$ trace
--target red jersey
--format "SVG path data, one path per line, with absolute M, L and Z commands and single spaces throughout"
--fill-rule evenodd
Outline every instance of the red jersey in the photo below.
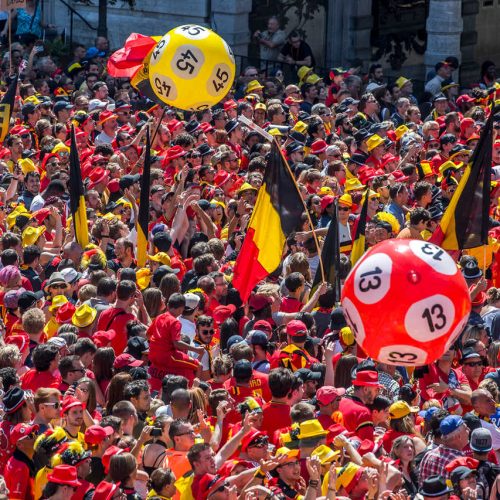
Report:
M 310 368 L 313 363 L 318 363 L 317 359 L 312 357 L 308 352 L 300 348 L 294 344 L 291 344 L 274 354 L 271 363 L 271 369 L 279 367 L 289 368 L 293 373 L 301 368 Z
M 100 314 L 97 327 L 97 330 L 108 330 L 112 328 L 117 333 L 110 345 L 113 347 L 116 356 L 117 356 L 123 353 L 127 345 L 127 327 L 128 322 L 136 319 L 136 317 L 121 308 L 112 307 L 105 310 Z
M 154 319 L 149 328 L 147 334 L 150 345 L 150 351 L 149 358 L 152 364 L 159 367 L 167 368 L 164 356 L 165 351 L 172 351 L 176 350 L 173 343 L 181 340 L 181 322 L 169 312 L 165 312 Z
M 370 409 L 357 398 L 353 396 L 341 398 L 339 409 L 340 413 L 343 415 L 344 425 L 348 431 L 353 432 L 362 439 L 367 439 L 374 440 L 374 427 Z
M 34 486 L 35 468 L 33 462 L 23 453 L 18 450 L 16 450 L 13 455 L 8 461 L 4 473 L 4 477 L 9 493 L 9 500 L 34 500 Z
M 445 373 L 438 367 L 437 363 L 428 364 L 428 371 L 423 378 L 419 379 L 419 387 L 421 391 L 421 396 L 424 402 L 430 399 L 435 399 L 442 400 L 444 397 L 449 396 L 449 390 L 443 392 L 437 393 L 434 389 L 428 388 L 428 386 L 435 383 L 439 383 L 440 379 L 447 384 L 451 382 L 455 385 L 459 386 L 462 385 L 469 385 L 467 377 L 459 370 L 451 368 L 450 373 Z
M 273 398 L 269 388 L 268 379 L 268 375 L 264 373 L 253 370 L 252 378 L 250 380 L 250 389 L 263 399 L 265 401 L 269 401 Z M 232 378 L 224 382 L 224 388 L 227 390 L 233 386 L 236 386 L 236 382 L 233 376 Z
M 263 406 L 263 421 L 261 431 L 267 433 L 267 434 L 272 442 L 274 439 L 275 431 L 284 427 L 291 426 L 292 423 L 290 415 L 290 405 L 284 403 L 271 401 Z M 276 446 L 279 443 L 273 442 Z
M 279 311 L 286 313 L 295 313 L 300 312 L 301 308 L 302 310 L 303 305 L 301 301 L 292 297 L 283 297 L 281 301 L 280 307 Z
M 61 379 L 60 375 L 55 375 L 47 371 L 43 372 L 39 372 L 33 368 L 24 373 L 21 377 L 21 386 L 23 390 L 32 390 L 34 393 L 39 388 L 43 387 L 54 388 L 58 389 L 61 383 Z
M 15 446 L 11 445 L 10 440 L 10 434 L 14 426 L 8 421 L 5 420 L 0 423 L 0 475 L 3 474 L 4 469 L 7 463 L 7 462 L 14 452 Z

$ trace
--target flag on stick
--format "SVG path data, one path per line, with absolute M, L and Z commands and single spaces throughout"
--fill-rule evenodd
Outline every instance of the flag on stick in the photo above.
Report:
M 365 250 L 366 238 L 365 239 L 367 216 L 367 212 L 369 196 L 369 187 L 365 192 L 362 208 L 357 226 L 350 257 L 352 266 L 354 266 L 359 259 L 364 254 Z
M 7 91 L 4 95 L 0 103 L 0 142 L 3 142 L 9 131 L 10 120 L 14 106 L 17 89 L 18 78 L 17 74 L 11 82 Z
M 146 134 L 146 146 L 144 161 L 144 165 L 141 183 L 140 201 L 137 228 L 137 263 L 139 267 L 144 267 L 147 259 L 148 237 L 149 213 L 150 189 L 150 174 L 151 166 L 150 143 L 150 133 L 148 127 Z

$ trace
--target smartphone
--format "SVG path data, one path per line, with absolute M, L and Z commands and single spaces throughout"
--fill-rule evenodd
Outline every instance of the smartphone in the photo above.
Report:
M 159 391 L 157 390 L 155 390 L 151 392 L 152 399 L 156 399 L 159 393 Z
M 154 427 L 151 431 L 150 436 L 153 437 L 157 437 L 161 436 L 162 432 L 162 429 L 160 428 Z

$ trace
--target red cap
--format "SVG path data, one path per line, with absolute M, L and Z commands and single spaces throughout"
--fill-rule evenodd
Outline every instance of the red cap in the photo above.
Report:
M 292 337 L 303 336 L 307 335 L 308 330 L 306 326 L 302 321 L 298 320 L 291 320 L 286 326 L 286 334 Z
M 200 128 L 205 134 L 214 130 L 214 128 L 210 123 L 206 122 L 201 122 L 200 124 Z
M 227 171 L 223 170 L 219 170 L 215 176 L 213 181 L 215 186 L 220 187 L 224 185 L 224 184 L 230 180 L 231 176 Z
M 85 406 L 83 402 L 72 396 L 67 396 L 62 400 L 61 413 L 62 415 L 69 411 L 69 410 L 74 407 L 81 406 L 83 409 Z
M 177 145 L 174 146 L 168 149 L 163 161 L 162 162 L 163 166 L 167 164 L 174 159 L 185 156 L 187 153 L 181 146 Z
M 249 307 L 255 311 L 259 311 L 263 309 L 267 306 L 272 304 L 273 300 L 268 296 L 261 294 L 255 294 L 251 296 L 250 297 L 248 303 L 249 303 Z
M 216 323 L 219 324 L 223 323 L 223 322 L 234 314 L 236 310 L 236 306 L 232 304 L 227 305 L 221 305 L 215 308 L 212 315 Z
M 113 179 L 108 182 L 107 187 L 110 193 L 115 193 L 120 191 L 119 180 L 120 179 Z
M 360 455 L 363 456 L 368 453 L 372 452 L 376 454 L 382 444 L 382 440 L 381 440 L 377 443 L 369 439 L 365 439 L 363 440 L 362 440 L 357 450 Z
M 101 481 L 97 486 L 94 492 L 93 496 L 93 500 L 111 500 L 114 495 L 120 487 L 120 483 L 113 483 L 105 481 Z
M 369 181 L 373 179 L 378 176 L 377 175 L 374 168 L 365 165 L 358 170 L 358 174 L 357 176 L 360 182 L 364 185 L 366 185 L 368 181 Z
M 36 432 L 39 430 L 39 426 L 35 424 L 19 423 L 11 430 L 10 435 L 10 445 L 15 446 L 17 442 L 28 437 L 32 432 Z
M 103 455 L 101 460 L 104 467 L 105 474 L 109 472 L 109 467 L 110 461 L 112 456 L 120 454 L 127 451 L 114 445 L 113 445 L 106 449 L 106 450 Z
M 330 205 L 334 202 L 335 198 L 334 196 L 330 195 L 326 195 L 321 198 L 321 211 L 323 211 Z M 365 184 L 364 182 L 361 183 Z
M 167 123 L 167 128 L 168 128 L 170 132 L 172 132 L 182 127 L 184 124 L 183 122 L 176 119 L 173 119 Z
M 292 96 L 288 96 L 290 97 L 285 98 L 283 102 L 287 105 L 289 106 L 294 104 L 298 104 L 304 101 L 300 100 L 302 99 L 297 99 Z
M 402 171 L 398 170 L 394 170 L 396 171 L 391 172 L 391 174 L 396 181 L 399 182 L 404 182 L 408 180 L 409 178 L 409 177 L 404 175 Z
M 252 429 L 247 433 L 244 436 L 241 441 L 241 452 L 246 452 L 251 442 L 256 439 L 260 437 L 267 437 L 267 434 L 256 429 Z
M 223 104 L 223 107 L 224 111 L 227 111 L 231 109 L 236 109 L 237 107 L 237 103 L 233 100 L 232 99 L 227 101 Z
M 317 390 L 316 395 L 316 399 L 321 406 L 325 406 L 331 403 L 335 399 L 344 395 L 346 391 L 344 388 L 336 388 L 332 386 L 323 386 Z
M 71 302 L 67 302 L 60 307 L 57 311 L 55 320 L 59 324 L 63 324 L 70 323 L 75 312 L 76 308 Z
M 106 182 L 109 178 L 109 171 L 101 167 L 97 167 L 92 169 L 88 175 L 89 180 L 90 178 L 89 189 L 91 189 L 96 185 L 102 182 Z
M 473 301 L 471 303 L 473 308 L 474 307 L 481 306 L 485 303 L 487 298 L 486 294 L 482 291 L 480 291 L 475 297 Z
M 66 485 L 77 488 L 82 484 L 78 481 L 77 474 L 77 470 L 75 466 L 64 464 L 60 464 L 62 465 L 55 466 L 51 474 L 48 474 L 47 478 L 48 482 L 62 485 Z
M 123 353 L 115 358 L 113 365 L 114 369 L 121 369 L 127 367 L 135 367 L 142 366 L 145 362 L 141 360 L 138 360 L 131 355 L 127 353 Z
M 222 476 L 205 473 L 201 478 L 197 485 L 192 488 L 192 492 L 195 500 L 206 500 L 210 494 L 216 491 L 226 480 L 226 478 Z
M 310 152 L 315 155 L 320 154 L 325 152 L 328 146 L 326 142 L 325 141 L 321 139 L 317 139 L 312 143 Z
M 99 444 L 103 442 L 106 438 L 114 434 L 114 429 L 110 426 L 102 427 L 99 425 L 93 425 L 86 429 L 84 437 L 87 444 Z
M 92 337 L 92 340 L 97 347 L 104 347 L 109 346 L 110 342 L 116 337 L 116 331 L 112 329 L 105 331 L 103 330 L 95 332 Z
M 110 111 L 104 111 L 100 113 L 98 123 L 101 124 L 102 124 L 109 120 L 115 118 L 116 120 L 117 116 L 114 112 Z
M 379 388 L 383 387 L 378 380 L 378 372 L 370 370 L 365 370 L 361 371 L 356 371 L 356 377 L 351 384 L 355 386 L 374 387 L 379 387 Z
M 272 332 L 272 327 L 270 323 L 268 321 L 264 320 L 259 320 L 254 323 L 253 328 L 255 330 L 257 330 L 264 331 L 266 334 L 271 335 L 273 331 Z
M 475 102 L 475 98 L 471 96 L 464 94 L 462 95 L 460 95 L 456 100 L 456 104 L 459 106 L 465 103 L 471 103 Z

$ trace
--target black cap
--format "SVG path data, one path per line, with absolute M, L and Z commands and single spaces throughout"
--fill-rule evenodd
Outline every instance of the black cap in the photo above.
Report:
M 294 372 L 294 376 L 301 379 L 303 382 L 312 381 L 318 381 L 322 378 L 322 374 L 318 372 L 314 372 L 309 369 L 305 368 L 300 368 L 302 369 L 299 369 Z
M 242 359 L 237 361 L 234 365 L 233 370 L 233 374 L 236 379 L 249 379 L 252 375 L 253 371 L 251 362 L 245 359 Z
M 127 352 L 137 359 L 141 359 L 144 353 L 149 352 L 149 343 L 145 338 L 137 336 L 129 338 L 127 345 Z
M 331 314 L 330 329 L 333 331 L 338 331 L 347 326 L 348 326 L 343 312 L 343 308 L 341 307 L 337 307 L 339 308 L 334 309 Z
M 472 348 L 467 348 L 463 350 L 461 358 L 461 360 L 462 364 L 465 360 L 473 358 L 480 358 L 481 360 L 481 355 Z
M 305 145 L 306 141 L 306 136 L 303 134 L 295 130 L 292 130 L 289 135 L 290 138 L 294 139 L 294 141 L 295 141 L 302 145 Z
M 440 101 L 446 101 L 448 100 L 444 94 L 440 92 L 433 97 L 432 102 L 434 103 L 439 100 Z
M 293 141 L 286 146 L 286 151 L 287 155 L 289 155 L 295 152 L 299 151 L 303 151 L 304 146 L 298 142 L 294 141 Z
M 35 292 L 29 291 L 25 291 L 20 294 L 18 301 L 18 307 L 22 310 L 26 310 L 33 306 L 37 301 L 43 298 L 43 291 Z
M 70 102 L 64 101 L 59 101 L 54 105 L 53 110 L 56 113 L 62 110 L 66 109 L 68 110 L 73 109 L 74 106 L 69 103 Z
M 457 141 L 456 137 L 452 134 L 448 134 L 441 135 L 440 139 L 439 139 L 441 144 L 443 144 L 456 143 Z
M 248 337 L 248 341 L 250 345 L 259 345 L 265 347 L 267 347 L 269 343 L 266 333 L 260 330 L 252 330 L 251 332 L 250 330 Z
M 134 184 L 140 181 L 141 175 L 137 174 L 132 175 L 128 174 L 119 179 L 119 186 L 121 190 L 124 190 L 131 187 Z
M 420 494 L 425 497 L 440 497 L 452 492 L 454 491 L 447 486 L 446 481 L 444 477 L 438 475 L 434 475 L 429 477 L 423 481 L 423 484 L 419 491 Z
M 189 121 L 185 126 L 185 131 L 189 134 L 191 134 L 200 128 L 200 123 L 196 120 L 192 119 L 194 120 Z
M 159 231 L 154 234 L 153 239 L 153 243 L 156 248 L 161 252 L 167 252 L 170 250 L 172 243 L 172 239 L 169 233 L 163 231 Z
M 228 133 L 232 132 L 232 131 L 238 127 L 239 123 L 236 119 L 230 119 L 225 125 L 225 131 Z
M 179 269 L 174 269 L 169 266 L 165 265 L 163 265 L 154 271 L 152 278 L 154 284 L 159 288 L 162 278 L 168 274 L 177 274 L 179 271 Z
M 122 100 L 118 100 L 115 104 L 115 108 L 114 111 L 116 112 L 122 109 L 131 109 L 132 107 L 130 104 Z
M 365 140 L 369 138 L 372 134 L 366 129 L 360 129 L 354 134 L 354 138 L 358 144 Z
M 34 113 L 37 107 L 38 106 L 30 102 L 29 102 L 22 106 L 21 111 L 24 116 L 26 116 Z
M 210 147 L 207 143 L 202 143 L 196 148 L 202 157 L 208 155 L 212 153 L 214 153 L 214 149 Z
M 298 115 L 298 120 L 301 121 L 307 121 L 311 119 L 311 115 L 308 113 L 304 111 L 300 111 Z
M 7 414 L 13 413 L 19 409 L 22 405 L 26 399 L 25 395 L 25 391 L 17 387 L 12 388 L 6 392 L 3 398 L 4 412 Z
M 463 265 L 462 269 L 462 273 L 465 279 L 476 279 L 481 278 L 483 274 L 476 261 L 472 259 L 470 259 Z

